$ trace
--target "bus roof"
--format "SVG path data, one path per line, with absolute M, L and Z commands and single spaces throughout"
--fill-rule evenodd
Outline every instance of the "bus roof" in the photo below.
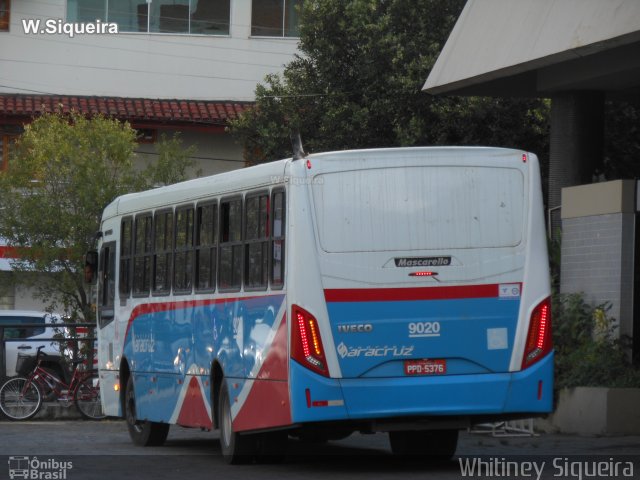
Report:
M 290 158 L 276 161 L 182 182 L 141 192 L 126 194 L 117 198 L 104 209 L 103 220 L 117 216 L 131 214 L 135 212 L 195 201 L 215 195 L 224 195 L 244 190 L 270 186 L 284 182 L 285 166 L 293 160 Z M 326 152 L 308 155 L 308 160 L 336 161 L 375 156 L 381 159 L 395 157 L 399 155 L 415 156 L 418 152 L 429 153 L 432 157 L 496 157 L 518 155 L 524 152 L 520 150 L 492 147 L 404 147 L 398 148 L 364 149 Z

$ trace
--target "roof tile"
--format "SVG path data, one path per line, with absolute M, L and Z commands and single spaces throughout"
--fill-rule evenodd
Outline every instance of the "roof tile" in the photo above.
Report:
M 140 98 L 81 96 L 60 95 L 62 96 L 7 94 L 0 94 L 0 116 L 8 116 L 33 117 L 45 112 L 61 111 L 66 114 L 73 110 L 86 115 L 94 115 L 99 113 L 111 117 L 131 121 L 165 122 L 178 124 L 221 125 L 227 124 L 228 120 L 237 118 L 240 113 L 252 107 L 252 102 L 233 102 L 178 99 L 156 99 Z

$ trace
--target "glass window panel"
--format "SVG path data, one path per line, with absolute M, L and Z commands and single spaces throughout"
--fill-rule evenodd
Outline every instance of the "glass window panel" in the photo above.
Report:
M 119 291 L 121 294 L 126 296 L 129 294 L 131 286 L 130 280 L 131 270 L 132 226 L 132 218 L 128 218 L 121 221 L 120 267 L 119 276 L 120 276 Z
M 284 282 L 285 254 L 285 197 L 284 192 L 277 192 L 272 194 L 272 211 L 273 225 L 272 223 L 273 238 L 271 250 L 271 286 L 275 288 L 279 288 L 283 286 Z
M 252 0 L 252 30 L 251 34 L 254 36 L 282 36 L 283 24 L 283 0 Z
M 163 33 L 189 33 L 189 0 L 155 0 L 150 5 L 150 10 L 149 31 Z
M 107 0 L 69 0 L 67 3 L 67 20 L 70 22 L 94 22 L 97 20 L 106 21 L 106 12 Z
M 185 292 L 190 291 L 192 287 L 193 267 L 193 240 L 194 208 L 183 208 L 176 211 L 176 225 L 175 232 L 176 236 L 175 245 L 174 268 L 174 284 L 175 290 Z
M 143 0 L 108 0 L 108 12 L 107 17 L 109 22 L 117 23 L 121 32 L 147 32 L 147 3 Z
M 252 36 L 299 37 L 299 5 L 302 0 L 252 0 Z
M 173 237 L 173 212 L 169 212 L 156 213 L 154 227 L 154 241 L 155 245 L 154 256 L 154 280 L 153 289 L 157 292 L 168 292 L 170 289 L 172 249 Z
M 302 0 L 285 0 L 284 37 L 299 37 L 299 6 Z
M 236 201 L 225 202 L 221 204 L 221 242 L 233 242 L 241 240 L 242 217 L 241 212 L 241 200 L 234 200 Z
M 136 216 L 135 227 L 135 239 L 134 262 L 133 289 L 135 294 L 145 294 L 149 292 L 151 280 L 151 271 L 152 219 L 151 215 Z
M 229 35 L 230 11 L 230 0 L 192 0 L 191 7 L 191 13 L 190 32 L 194 34 Z
M 9 31 L 10 11 L 10 0 L 0 0 L 0 31 Z

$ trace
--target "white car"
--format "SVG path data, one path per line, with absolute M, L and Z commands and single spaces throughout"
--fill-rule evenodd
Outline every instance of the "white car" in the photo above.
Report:
M 38 346 L 43 346 L 43 353 L 53 357 L 61 357 L 60 342 L 48 340 L 61 333 L 66 336 L 66 329 L 62 327 L 63 321 L 60 315 L 37 311 L 15 310 L 0 310 L 0 329 L 1 339 L 4 346 L 4 358 L 0 358 L 0 366 L 1 368 L 4 359 L 4 369 L 0 369 L 0 375 L 12 376 L 17 375 L 16 364 L 19 354 L 36 356 Z M 37 324 L 39 326 L 7 326 L 20 324 L 29 325 Z M 0 353 L 2 350 L 2 344 L 0 344 Z

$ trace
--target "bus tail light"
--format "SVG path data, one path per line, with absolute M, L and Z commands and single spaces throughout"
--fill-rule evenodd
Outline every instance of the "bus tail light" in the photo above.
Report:
M 541 359 L 552 350 L 551 308 L 550 298 L 547 298 L 537 305 L 533 311 L 531 316 L 525 349 L 522 364 L 522 370 L 529 367 Z
M 328 376 L 328 371 L 322 342 L 317 321 L 310 313 L 295 304 L 292 309 L 292 328 L 291 357 L 302 365 L 323 376 Z

